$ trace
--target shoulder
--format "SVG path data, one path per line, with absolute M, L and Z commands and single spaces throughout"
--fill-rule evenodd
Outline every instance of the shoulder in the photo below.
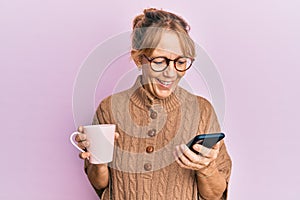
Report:
M 205 122 L 204 124 L 210 123 L 210 121 L 218 121 L 217 116 L 215 112 L 215 110 L 212 104 L 209 100 L 204 97 L 190 93 L 190 92 L 182 88 L 179 88 L 179 93 L 185 95 L 181 95 L 184 97 L 183 100 L 188 106 L 189 107 L 193 107 L 193 110 L 199 113 L 200 119 L 201 122 Z
M 179 87 L 177 92 L 184 101 L 192 101 L 196 100 L 198 103 L 201 110 L 209 110 L 213 109 L 213 107 L 209 100 L 208 100 L 205 98 L 204 97 L 193 94 L 185 89 L 181 87 Z
M 203 97 L 199 96 L 197 96 L 198 101 L 200 109 L 201 110 L 213 110 L 213 107 L 210 101 Z
M 97 110 L 102 110 L 102 111 L 106 110 L 110 110 L 111 108 L 112 103 L 116 101 L 116 102 L 120 103 L 125 100 L 130 96 L 131 90 L 132 89 L 129 89 L 122 91 L 111 95 L 106 97 L 100 102 L 98 107 Z
M 109 96 L 103 99 L 99 104 L 96 110 L 96 115 L 95 117 L 97 118 L 99 123 L 115 123 L 114 116 L 113 114 L 116 108 L 117 107 L 123 103 L 122 100 L 126 99 L 125 96 L 128 92 L 128 90 L 127 90 Z M 97 122 L 94 118 L 93 122 L 93 123 L 97 123 Z M 115 104 L 116 103 L 118 104 Z

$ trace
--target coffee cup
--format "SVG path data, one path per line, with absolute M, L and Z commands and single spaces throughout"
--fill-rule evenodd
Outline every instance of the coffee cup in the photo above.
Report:
M 93 125 L 83 126 L 84 134 L 86 134 L 88 140 L 90 145 L 87 147 L 87 151 L 91 153 L 91 157 L 89 158 L 89 162 L 93 164 L 102 164 L 111 162 L 113 158 L 114 142 L 115 128 L 116 128 L 115 124 L 99 124 L 97 125 Z M 74 140 L 74 136 L 81 133 L 76 131 L 71 134 L 70 139 L 71 143 L 79 150 L 82 152 L 86 152 L 80 148 Z

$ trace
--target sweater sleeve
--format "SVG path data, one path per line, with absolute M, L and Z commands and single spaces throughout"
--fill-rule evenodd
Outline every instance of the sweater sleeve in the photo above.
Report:
M 221 129 L 215 112 L 213 107 L 210 102 L 205 99 L 199 96 L 200 115 L 199 134 L 207 134 L 212 133 L 221 132 Z M 217 167 L 220 174 L 225 178 L 227 185 L 226 189 L 223 194 L 222 199 L 223 200 L 227 199 L 228 187 L 231 171 L 232 163 L 231 159 L 227 151 L 225 143 L 222 139 L 221 142 L 219 153 L 217 158 L 216 159 Z

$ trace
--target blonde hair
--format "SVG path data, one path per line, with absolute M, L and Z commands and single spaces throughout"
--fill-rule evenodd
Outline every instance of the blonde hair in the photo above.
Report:
M 159 43 L 162 35 L 165 32 L 174 32 L 178 37 L 184 56 L 195 58 L 195 46 L 193 41 L 188 34 L 190 27 L 184 19 L 179 16 L 169 12 L 153 8 L 149 8 L 144 10 L 143 14 L 136 16 L 133 21 L 132 44 L 132 49 L 136 50 L 132 56 L 140 56 L 143 54 L 150 56 Z

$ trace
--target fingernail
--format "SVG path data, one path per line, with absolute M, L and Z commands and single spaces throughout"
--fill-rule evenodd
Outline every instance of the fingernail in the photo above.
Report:
M 194 145 L 193 148 L 198 151 L 199 149 L 200 148 L 196 145 Z

